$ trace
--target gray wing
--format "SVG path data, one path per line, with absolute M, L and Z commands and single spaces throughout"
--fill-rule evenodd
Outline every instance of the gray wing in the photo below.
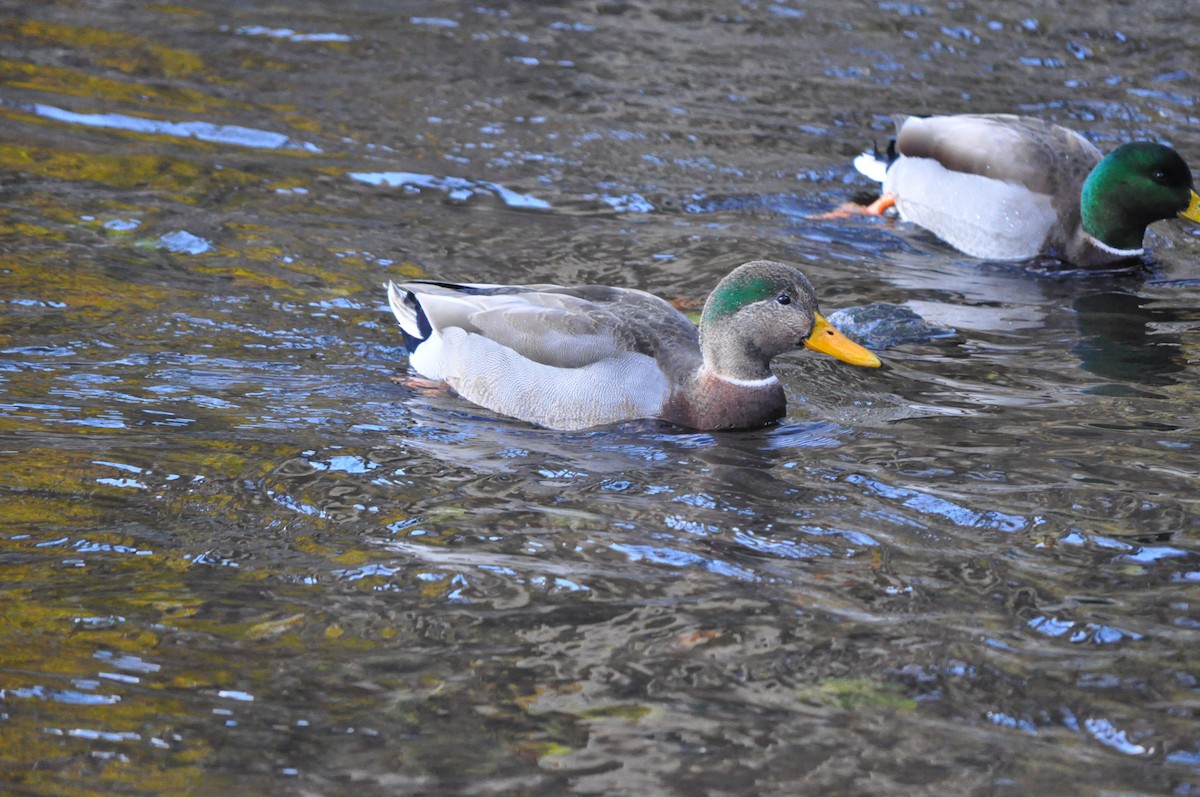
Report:
M 432 327 L 441 331 L 455 327 L 483 336 L 510 349 L 530 361 L 556 367 L 577 368 L 628 353 L 642 354 L 661 361 L 665 371 L 677 367 L 694 367 L 699 358 L 698 335 L 695 326 L 664 300 L 642 291 L 603 287 L 567 288 L 549 285 L 527 286 L 458 285 L 411 282 L 399 287 L 414 291 Z
M 957 115 L 953 116 L 909 117 L 898 119 L 897 148 L 903 156 L 934 159 L 948 169 L 1022 185 L 1035 193 L 1053 196 L 1070 196 L 1076 201 L 1083 181 L 1102 156 L 1097 148 L 1073 130 L 1032 118 L 1013 115 Z

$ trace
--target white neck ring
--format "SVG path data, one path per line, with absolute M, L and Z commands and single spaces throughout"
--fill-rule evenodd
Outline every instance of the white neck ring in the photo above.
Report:
M 757 388 L 766 387 L 779 383 L 778 378 L 773 374 L 761 379 L 742 379 L 721 374 L 706 369 L 707 375 L 724 382 L 741 387 L 752 388 Z
M 1134 249 L 1120 249 L 1106 244 L 1091 234 L 1084 231 L 1087 240 L 1094 246 L 1102 251 L 1112 255 L 1124 258 L 1135 257 L 1142 255 L 1145 250 L 1141 247 Z

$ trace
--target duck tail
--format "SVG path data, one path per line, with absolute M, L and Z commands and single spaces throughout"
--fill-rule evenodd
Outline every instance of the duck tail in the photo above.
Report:
M 854 159 L 853 163 L 856 170 L 868 178 L 879 183 L 883 183 L 887 170 L 898 156 L 896 149 L 896 141 L 892 138 L 889 142 L 886 153 L 880 153 L 874 143 L 871 150 L 863 152 Z
M 389 305 L 399 324 L 406 348 L 411 355 L 419 345 L 430 337 L 433 330 L 428 318 L 415 293 L 404 289 L 389 281 L 385 284 Z

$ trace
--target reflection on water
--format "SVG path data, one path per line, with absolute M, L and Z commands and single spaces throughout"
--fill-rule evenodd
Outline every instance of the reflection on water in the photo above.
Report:
M 272 149 L 299 148 L 311 152 L 320 152 L 319 148 L 308 142 L 293 142 L 287 135 L 233 125 L 216 125 L 209 122 L 197 121 L 177 122 L 136 117 L 118 113 L 88 114 L 73 112 L 43 104 L 34 104 L 30 106 L 13 106 L 20 110 L 60 122 L 146 134 L 172 136 L 222 144 Z
M 1188 319 L 1174 308 L 1161 309 L 1149 306 L 1151 302 L 1134 294 L 1108 292 L 1079 297 L 1073 304 L 1083 339 L 1072 348 L 1088 371 L 1110 380 L 1131 382 L 1144 385 L 1167 385 L 1175 382 L 1171 375 L 1184 371 L 1187 362 L 1181 351 L 1179 335 L 1171 334 L 1171 329 L 1181 327 Z
M 394 187 L 401 186 L 416 192 L 421 188 L 428 188 L 445 192 L 451 200 L 464 201 L 480 193 L 494 194 L 507 206 L 516 208 L 535 209 L 550 209 L 549 203 L 531 196 L 517 193 L 494 183 L 483 181 L 474 181 L 453 177 L 442 177 L 404 172 L 388 172 L 374 173 L 357 172 L 348 174 L 350 178 L 369 185 Z
M 1193 715 L 1200 675 L 1190 658 L 1198 627 L 1196 309 L 1200 234 L 1166 222 L 1149 238 L 1153 260 L 1132 271 L 1088 277 L 968 261 L 912 226 L 881 220 L 811 221 L 864 187 L 849 158 L 890 134 L 892 112 L 1023 111 L 1079 128 L 1106 149 L 1130 137 L 1165 140 L 1200 161 L 1178 36 L 1200 22 L 1193 8 L 1151 0 L 1136 20 L 1101 8 L 855 3 L 412 5 L 400 11 L 368 1 L 277 6 L 26 4 L 0 26 L 0 153 L 5 191 L 0 224 L 0 565 L 0 781 L 19 794 L 795 794 L 1193 794 L 1200 791 L 1200 740 Z M 913 309 L 954 336 L 892 346 L 873 374 L 799 353 L 778 362 L 790 413 L 780 425 L 736 434 L 692 434 L 650 422 L 559 434 L 500 418 L 449 395 L 391 381 L 406 364 L 379 285 L 413 276 L 499 282 L 600 282 L 648 289 L 693 309 L 733 265 L 758 256 L 795 262 L 813 279 L 825 313 L 878 301 Z

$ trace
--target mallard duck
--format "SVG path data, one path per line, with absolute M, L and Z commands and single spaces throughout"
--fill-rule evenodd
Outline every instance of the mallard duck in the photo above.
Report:
M 812 285 L 802 273 L 782 263 L 758 259 L 739 266 L 719 283 L 704 305 L 698 328 L 668 302 L 642 290 L 597 286 L 570 287 L 464 284 L 419 280 L 384 286 L 410 355 L 409 366 L 424 378 L 447 385 L 464 398 L 494 411 L 553 429 L 572 430 L 637 419 L 659 419 L 699 431 L 758 427 L 784 416 L 785 391 L 768 366 L 776 355 L 804 346 L 856 365 L 879 367 L 878 357 L 840 334 L 820 315 Z
M 1101 266 L 1141 255 L 1147 225 L 1177 215 L 1200 223 L 1200 198 L 1193 188 L 1191 172 L 1182 157 L 1170 147 L 1146 141 L 1123 144 L 1106 156 L 1077 132 L 1033 118 L 1010 115 L 898 116 L 896 139 L 888 161 L 873 153 L 863 153 L 854 163 L 862 173 L 883 184 L 883 197 L 866 211 L 882 213 L 893 201 L 902 219 L 922 226 L 967 255 L 990 260 L 1021 260 L 1048 255 L 1082 268 Z

